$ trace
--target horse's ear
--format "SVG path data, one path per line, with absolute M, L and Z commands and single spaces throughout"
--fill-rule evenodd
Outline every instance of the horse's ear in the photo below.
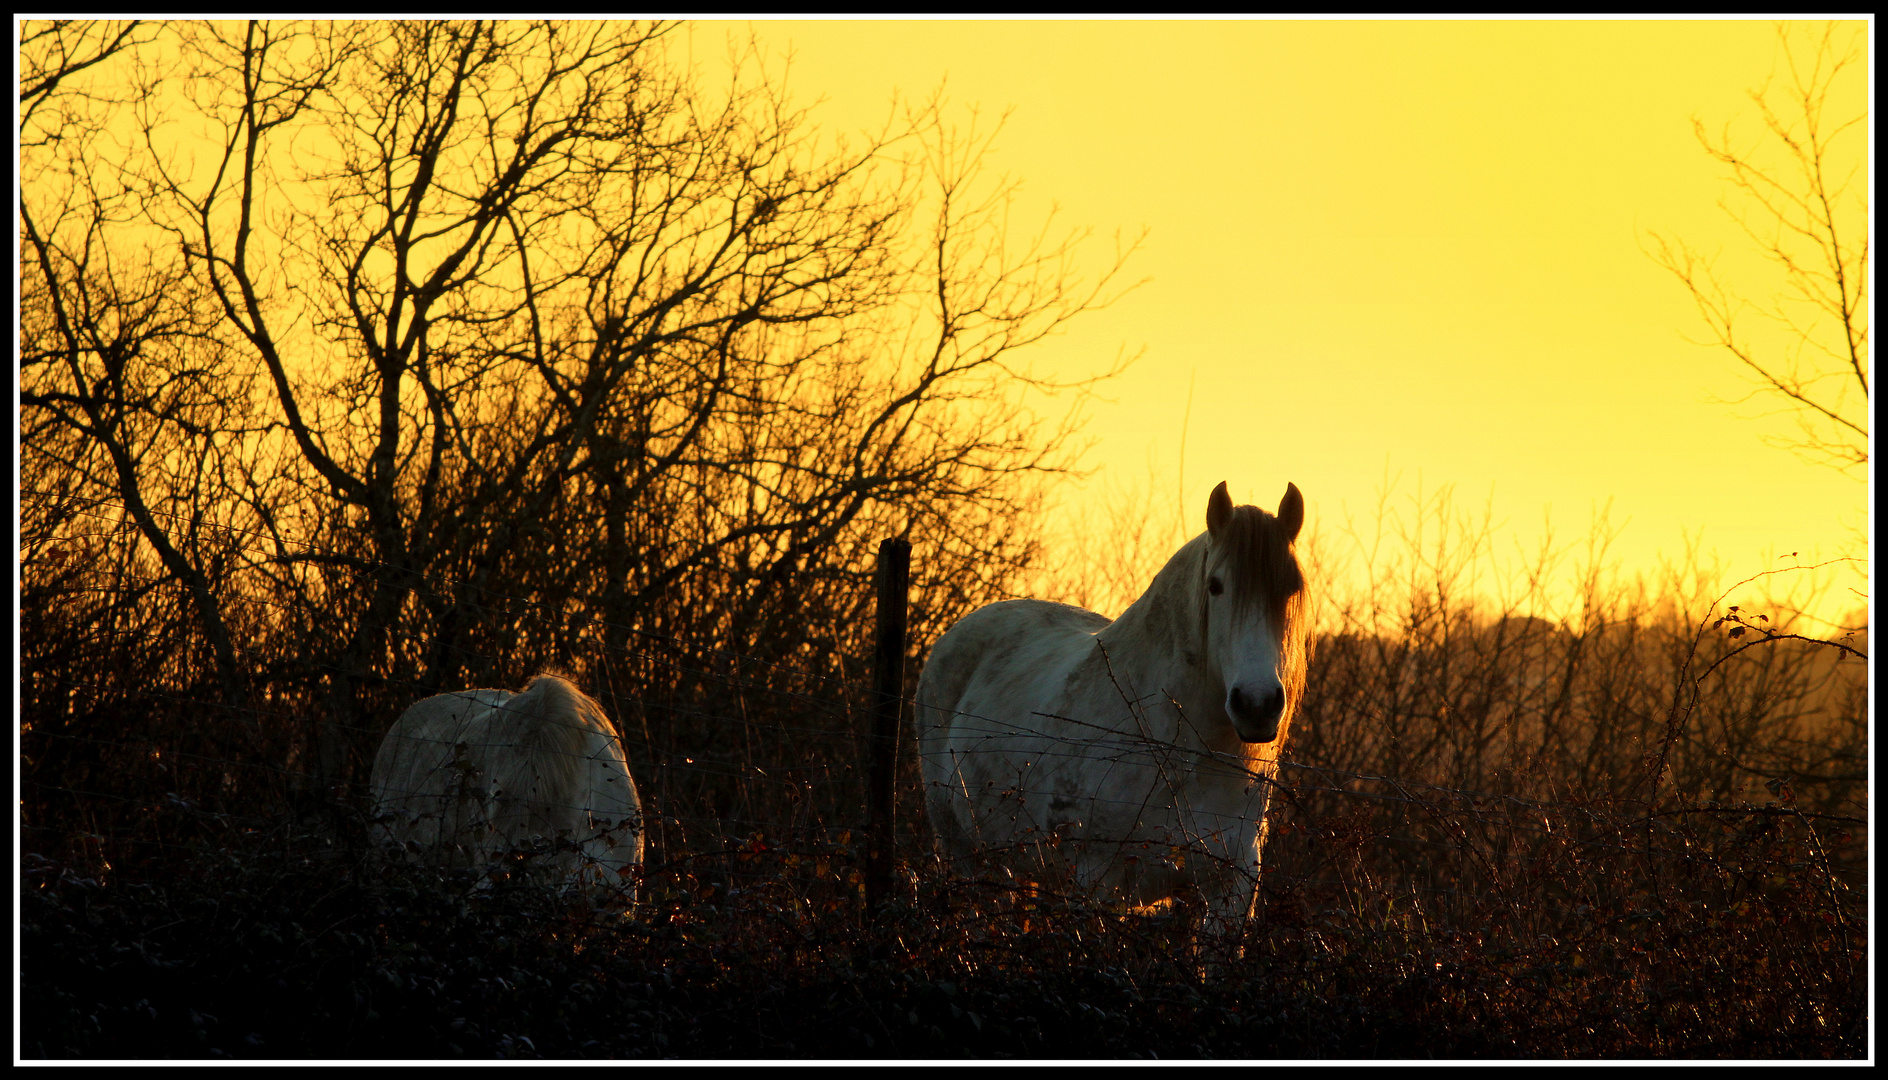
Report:
M 1303 523 L 1304 507 L 1302 496 L 1294 484 L 1288 482 L 1288 488 L 1280 503 L 1277 514 L 1278 521 L 1289 541 L 1294 540 L 1300 531 Z
M 1226 483 L 1222 481 L 1210 495 L 1207 513 L 1207 522 L 1209 533 L 1216 536 L 1230 519 L 1233 507 Z

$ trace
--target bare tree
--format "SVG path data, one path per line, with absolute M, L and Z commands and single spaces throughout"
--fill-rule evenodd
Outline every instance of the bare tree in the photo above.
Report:
M 151 24 L 57 22 L 23 25 L 21 88 L 22 159 L 34 170 L 20 202 L 22 312 L 19 353 L 26 517 L 40 542 L 71 522 L 74 511 L 100 492 L 112 493 L 123 516 L 155 557 L 160 578 L 185 591 L 210 651 L 224 704 L 243 703 L 245 678 L 224 616 L 221 537 L 207 534 L 203 503 L 232 444 L 250 432 L 241 387 L 224 361 L 203 294 L 179 259 L 122 238 L 137 214 L 136 197 L 109 166 L 107 123 L 134 95 L 123 86 L 85 77 L 90 70 L 135 54 L 159 29 Z
M 1865 114 L 1827 115 L 1843 77 L 1865 78 L 1864 29 L 1828 23 L 1808 43 L 1793 39 L 1788 23 L 1776 28 L 1788 74 L 1751 93 L 1770 136 L 1774 157 L 1738 143 L 1728 125 L 1714 138 L 1701 121 L 1693 120 L 1698 138 L 1707 153 L 1727 168 L 1740 204 L 1725 207 L 1785 279 L 1775 300 L 1753 300 L 1725 285 L 1708 260 L 1681 241 L 1654 234 L 1654 258 L 1683 283 L 1698 305 L 1713 344 L 1731 352 L 1757 383 L 1751 397 L 1781 398 L 1800 424 L 1801 437 L 1779 442 L 1807 459 L 1862 476 L 1868 460 L 1867 189 L 1865 141 Z M 1739 321 L 1747 312 L 1774 324 L 1786 336 L 1784 346 L 1768 348 Z
M 196 421 L 207 443 L 174 459 L 213 464 L 217 483 L 193 487 L 167 472 L 161 486 L 198 516 L 241 531 L 242 595 L 210 602 L 249 608 L 251 671 L 264 661 L 318 683 L 325 708 L 308 741 L 322 778 L 346 781 L 402 701 L 471 679 L 515 681 L 537 663 L 566 663 L 581 640 L 619 651 L 635 633 L 748 649 L 840 653 L 869 562 L 867 534 L 903 533 L 936 551 L 919 580 L 919 631 L 993 595 L 1032 555 L 1033 477 L 1068 467 L 1071 424 L 1036 420 L 1028 397 L 1069 389 L 1029 375 L 1014 353 L 1109 298 L 1122 259 L 1085 283 L 1076 272 L 1077 233 L 1010 247 L 1004 215 L 1009 189 L 978 176 L 986 137 L 955 134 L 932 105 L 856 146 L 825 142 L 751 58 L 724 93 L 711 93 L 666 55 L 667 24 L 443 22 L 167 25 L 164 65 L 120 69 L 110 77 L 139 87 L 135 146 L 114 161 L 74 159 L 114 178 L 125 220 L 96 234 L 114 252 L 160 235 L 151 264 L 172 278 L 137 295 L 175 306 L 197 337 L 185 352 L 218 402 L 256 402 Z M 29 418 L 76 408 L 96 379 L 49 361 Z M 135 492 L 122 470 L 98 483 L 130 505 Z M 145 353 L 131 352 L 126 377 L 158 378 Z M 57 305 L 34 303 L 33 319 L 56 325 Z M 94 421 L 80 443 L 105 445 Z
M 117 95 L 93 82 L 76 92 L 70 80 L 154 38 L 161 28 L 156 24 L 134 20 L 120 22 L 102 21 L 53 20 L 22 23 L 19 82 L 21 142 L 28 147 L 45 147 L 67 138 L 89 139 L 96 134 L 102 112 L 128 101 L 123 86 Z

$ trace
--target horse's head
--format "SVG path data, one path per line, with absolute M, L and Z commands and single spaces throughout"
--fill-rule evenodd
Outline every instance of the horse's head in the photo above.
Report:
M 1269 743 L 1282 737 L 1302 691 L 1304 676 L 1304 580 L 1292 548 L 1303 522 L 1303 499 L 1297 487 L 1289 484 L 1275 516 L 1255 506 L 1234 506 L 1223 481 L 1211 494 L 1207 512 L 1208 535 L 1201 580 L 1205 658 L 1224 688 L 1224 708 L 1239 738 L 1248 743 Z

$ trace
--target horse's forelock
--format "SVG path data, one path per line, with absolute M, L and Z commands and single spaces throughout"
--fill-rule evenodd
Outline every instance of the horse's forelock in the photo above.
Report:
M 1240 592 L 1253 592 L 1274 603 L 1283 603 L 1303 590 L 1304 580 L 1284 527 L 1274 515 L 1256 506 L 1242 505 L 1234 508 L 1222 534 L 1213 536 L 1213 545 L 1227 551 L 1226 564 Z

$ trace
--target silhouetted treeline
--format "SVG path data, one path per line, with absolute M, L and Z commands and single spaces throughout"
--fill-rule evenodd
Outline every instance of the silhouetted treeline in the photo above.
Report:
M 953 129 L 935 105 L 913 107 L 879 135 L 849 144 L 824 137 L 750 54 L 727 85 L 711 85 L 676 58 L 674 26 L 631 23 L 34 24 L 22 27 L 22 349 L 23 707 L 29 828 L 75 829 L 71 790 L 181 793 L 251 813 L 280 795 L 344 802 L 390 722 L 417 697 L 466 686 L 516 686 L 546 667 L 569 672 L 608 705 L 657 804 L 674 813 L 726 813 L 739 791 L 688 789 L 672 758 L 738 777 L 754 761 L 794 760 L 823 807 L 847 804 L 853 732 L 846 681 L 861 682 L 875 542 L 899 534 L 927 552 L 914 577 L 912 628 L 922 638 L 1005 591 L 1035 550 L 1036 478 L 1066 469 L 1068 423 L 1038 420 L 1029 399 L 1061 388 L 1019 375 L 1011 354 L 1100 302 L 1121 261 L 1084 283 L 1073 264 L 1076 237 L 1004 249 L 1006 192 L 978 175 L 987 136 Z

